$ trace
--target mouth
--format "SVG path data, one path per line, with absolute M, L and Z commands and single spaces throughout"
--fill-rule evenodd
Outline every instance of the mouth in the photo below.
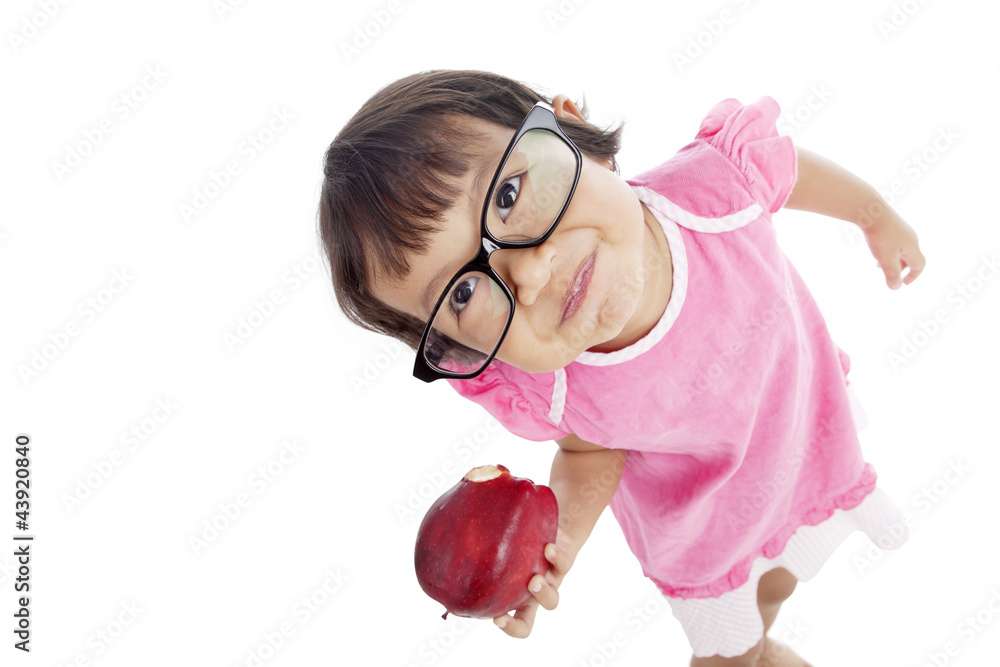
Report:
M 596 248 L 593 253 L 583 261 L 579 267 L 566 295 L 560 325 L 575 314 L 587 296 L 596 260 Z

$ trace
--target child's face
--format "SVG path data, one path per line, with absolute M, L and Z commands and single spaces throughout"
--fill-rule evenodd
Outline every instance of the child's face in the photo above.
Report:
M 583 352 L 600 344 L 603 352 L 615 349 L 613 342 L 635 313 L 642 294 L 644 221 L 642 206 L 626 182 L 611 170 L 610 164 L 597 162 L 584 154 L 580 178 L 572 200 L 554 233 L 542 244 L 533 248 L 496 250 L 489 259 L 492 267 L 509 286 L 515 298 L 514 318 L 496 358 L 528 372 L 549 372 L 567 365 Z M 450 279 L 479 249 L 480 218 L 486 186 L 515 131 L 471 117 L 467 122 L 486 139 L 476 152 L 486 156 L 491 166 L 478 191 L 473 192 L 474 169 L 461 180 L 462 190 L 468 194 L 446 212 L 440 231 L 430 238 L 426 254 L 409 256 L 410 274 L 402 283 L 377 282 L 374 287 L 375 296 L 395 308 L 426 322 L 434 305 Z M 588 291 L 574 313 L 563 322 L 570 290 L 578 273 L 592 255 L 596 255 Z M 556 106 L 556 116 L 580 115 L 570 103 L 570 110 Z

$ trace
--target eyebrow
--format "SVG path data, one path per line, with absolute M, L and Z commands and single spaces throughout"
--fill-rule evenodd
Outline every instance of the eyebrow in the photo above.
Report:
M 485 180 L 496 172 L 497 166 L 494 156 L 490 156 L 479 160 L 471 186 L 470 197 L 474 205 L 482 203 L 484 194 L 483 191 L 488 184 Z M 475 210 L 478 218 L 482 210 Z
M 469 193 L 469 215 L 479 224 L 481 217 L 483 200 L 486 195 L 482 192 L 488 185 L 487 178 L 492 177 L 496 170 L 496 160 L 494 156 L 490 155 L 484 158 L 480 158 L 475 164 L 474 175 Z M 449 276 L 449 268 L 446 263 L 428 282 L 421 296 L 421 305 L 428 316 L 436 303 L 434 299 L 440 295 L 442 290 L 435 288 Z
M 436 296 L 440 296 L 441 291 L 433 289 L 448 275 L 448 264 L 441 268 L 427 284 L 421 298 L 421 304 L 428 317 L 435 304 L 432 300 Z

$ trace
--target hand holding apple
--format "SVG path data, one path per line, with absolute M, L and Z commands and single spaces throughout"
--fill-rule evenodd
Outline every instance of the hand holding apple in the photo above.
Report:
M 415 554 L 415 567 L 419 583 L 426 593 L 446 607 L 446 613 L 473 618 L 495 618 L 534 599 L 527 586 L 535 575 L 544 575 L 550 567 L 544 553 L 546 545 L 557 540 L 558 509 L 555 495 L 548 487 L 534 484 L 531 480 L 511 476 L 508 469 L 501 465 L 474 468 L 430 507 L 418 530 Z
M 513 615 L 503 614 L 493 619 L 495 624 L 509 636 L 517 638 L 527 638 L 532 630 L 535 617 L 539 606 L 549 610 L 555 609 L 559 601 L 558 588 L 575 559 L 578 547 L 572 544 L 560 527 L 555 544 L 546 545 L 545 555 L 550 564 L 549 570 L 543 575 L 536 575 L 528 585 L 533 597 L 517 609 Z

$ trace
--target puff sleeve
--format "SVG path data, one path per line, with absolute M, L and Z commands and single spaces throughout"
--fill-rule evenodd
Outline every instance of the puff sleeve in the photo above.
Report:
M 446 380 L 462 396 L 481 405 L 509 431 L 517 436 L 533 441 L 556 440 L 569 434 L 547 419 L 549 411 L 549 400 L 554 382 L 553 373 L 529 374 L 495 360 L 479 377 L 466 380 Z
M 773 98 L 765 96 L 746 106 L 732 98 L 724 100 L 711 109 L 702 122 L 696 137 L 706 142 L 731 161 L 745 178 L 748 194 L 770 212 L 774 213 L 784 205 L 795 183 L 797 171 L 797 156 L 791 138 L 777 134 L 776 122 L 780 114 L 780 107 Z

